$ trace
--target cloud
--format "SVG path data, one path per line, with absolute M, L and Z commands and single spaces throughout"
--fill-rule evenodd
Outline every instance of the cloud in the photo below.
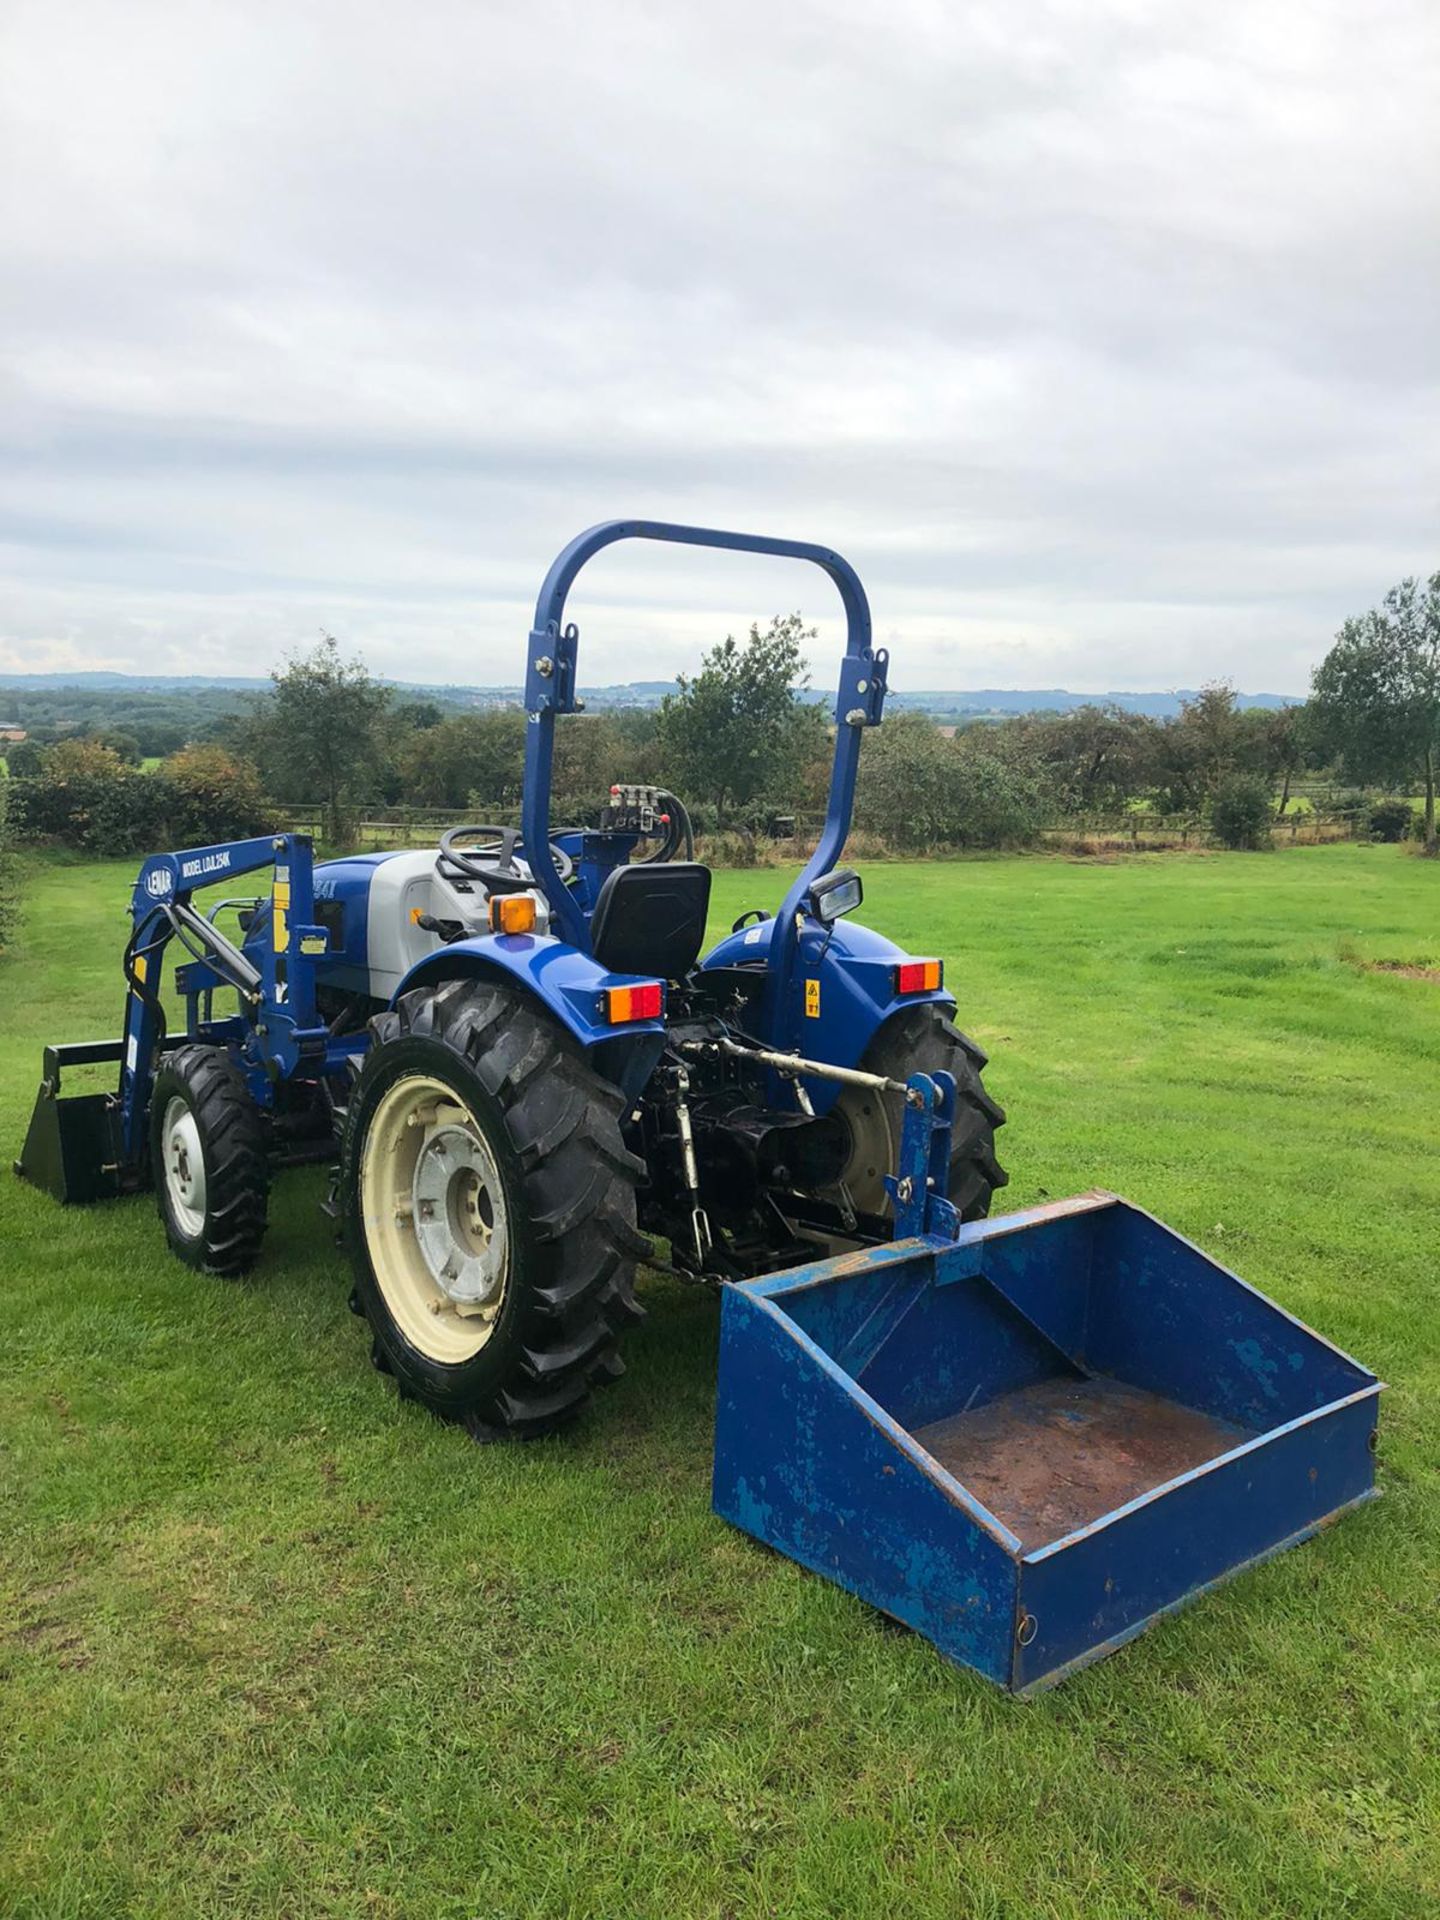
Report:
M 1404 573 L 1436 567 L 1440 483 L 1440 17 L 1430 4 L 1219 6 L 1189 12 L 1122 5 L 733 4 L 723 9 L 599 3 L 145 7 L 11 1 L 0 58 L 0 236 L 7 264 L 1 339 L 0 666 L 99 664 L 164 671 L 258 671 L 323 624 L 361 646 L 375 669 L 414 679 L 514 680 L 534 591 L 555 548 L 593 519 L 631 513 L 789 533 L 838 545 L 861 567 L 901 685 L 1175 686 L 1226 673 L 1250 688 L 1300 689 L 1338 623 Z M 829 587 L 793 569 L 629 548 L 602 557 L 577 600 L 588 678 L 656 677 L 686 666 L 725 628 L 794 604 L 823 619 L 825 656 L 839 645 Z

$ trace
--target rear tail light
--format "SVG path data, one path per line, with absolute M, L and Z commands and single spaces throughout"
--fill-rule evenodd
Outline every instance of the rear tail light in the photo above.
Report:
M 937 990 L 941 987 L 943 980 L 943 963 L 937 959 L 920 959 L 901 962 L 894 969 L 896 995 L 905 995 Z
M 606 989 L 603 996 L 604 1011 L 607 1024 L 617 1024 L 659 1018 L 663 1010 L 663 988 L 661 982 L 655 981 Z

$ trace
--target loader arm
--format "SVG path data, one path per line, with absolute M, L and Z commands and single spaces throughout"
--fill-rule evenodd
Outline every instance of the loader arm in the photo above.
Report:
M 172 939 L 178 939 L 193 961 L 192 973 L 203 983 L 235 988 L 255 1039 L 255 1074 L 293 1071 L 302 1047 L 325 1037 L 315 1022 L 315 960 L 325 949 L 325 930 L 313 925 L 313 854 L 307 837 L 286 833 L 151 856 L 140 868 L 131 896 L 132 933 L 125 954 L 127 993 L 119 1089 L 121 1157 L 126 1166 L 138 1168 L 145 1154 L 150 1083 L 166 1020 L 159 990 L 165 955 Z M 271 900 L 273 933 L 255 964 L 191 906 L 191 894 L 195 889 L 272 866 Z

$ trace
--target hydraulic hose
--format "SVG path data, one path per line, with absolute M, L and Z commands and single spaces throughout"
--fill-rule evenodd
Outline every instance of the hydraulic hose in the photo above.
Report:
M 663 804 L 669 817 L 664 837 L 656 849 L 633 864 L 660 864 L 674 860 L 683 840 L 686 861 L 694 859 L 694 835 L 688 811 L 678 796 L 669 790 L 656 789 L 656 798 Z
M 170 936 L 166 934 L 152 941 L 144 949 L 137 949 L 137 944 L 144 922 L 140 922 L 133 928 L 122 957 L 122 972 L 129 988 L 151 1012 L 155 1019 L 157 1027 L 156 1040 L 158 1044 L 164 1041 L 169 1030 L 163 1003 L 136 970 L 137 961 L 163 949 Z

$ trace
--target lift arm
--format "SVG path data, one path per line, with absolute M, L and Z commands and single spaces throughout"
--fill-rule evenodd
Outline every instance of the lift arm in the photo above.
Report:
M 119 1092 L 122 1154 L 126 1165 L 139 1165 L 145 1151 L 150 1091 L 157 1047 L 166 1027 L 160 988 L 164 955 L 172 938 L 178 938 L 194 960 L 239 994 L 247 1025 L 246 1048 L 260 1087 L 294 1073 L 302 1052 L 326 1041 L 315 1009 L 315 967 L 329 943 L 324 929 L 314 924 L 312 846 L 307 836 L 287 833 L 151 856 L 141 867 L 131 895 L 132 932 L 124 960 L 128 986 Z M 195 888 L 267 867 L 274 867 L 271 891 L 272 929 L 257 966 L 190 904 Z

